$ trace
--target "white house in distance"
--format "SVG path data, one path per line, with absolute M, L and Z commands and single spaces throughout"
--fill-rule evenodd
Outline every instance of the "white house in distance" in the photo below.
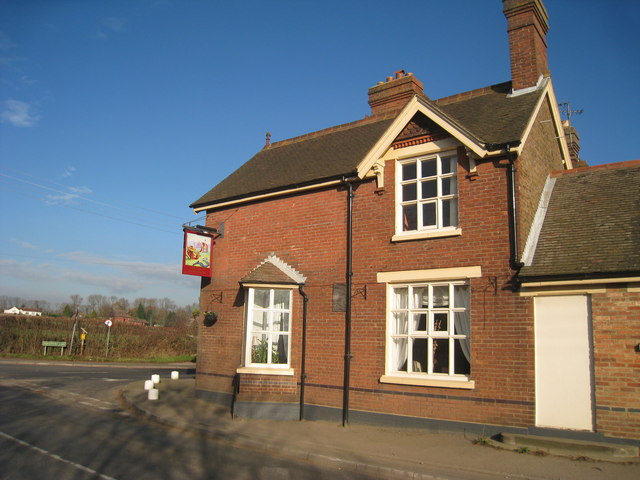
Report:
M 4 310 L 5 315 L 6 314 L 14 314 L 18 315 L 19 314 L 23 315 L 36 316 L 41 316 L 42 312 L 31 309 L 23 308 L 23 309 L 16 307 L 12 307 L 12 308 Z

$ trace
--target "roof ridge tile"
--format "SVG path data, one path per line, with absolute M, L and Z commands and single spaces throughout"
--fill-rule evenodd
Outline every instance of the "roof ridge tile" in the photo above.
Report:
M 438 99 L 432 101 L 438 105 L 446 105 L 460 101 L 492 93 L 496 93 L 496 87 L 506 87 L 511 85 L 511 82 L 502 82 L 504 83 L 499 83 L 464 92 L 462 92 Z

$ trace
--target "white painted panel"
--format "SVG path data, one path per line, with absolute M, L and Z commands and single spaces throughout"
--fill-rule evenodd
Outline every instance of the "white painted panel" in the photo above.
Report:
M 538 426 L 566 429 L 593 430 L 591 358 L 589 299 L 585 294 L 572 296 L 535 297 L 536 386 L 536 422 Z

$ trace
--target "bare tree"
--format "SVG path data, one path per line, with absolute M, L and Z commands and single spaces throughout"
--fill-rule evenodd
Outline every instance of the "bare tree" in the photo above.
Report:
M 91 312 L 95 311 L 97 313 L 99 309 L 100 303 L 100 299 L 101 295 L 94 294 L 87 296 L 87 300 Z
M 71 295 L 70 297 L 74 310 L 78 308 L 79 308 L 82 303 L 83 299 L 83 297 L 77 294 L 73 294 L 75 295 Z
M 113 305 L 116 315 L 125 316 L 127 315 L 129 308 L 129 301 L 125 298 L 123 297 L 116 300 Z

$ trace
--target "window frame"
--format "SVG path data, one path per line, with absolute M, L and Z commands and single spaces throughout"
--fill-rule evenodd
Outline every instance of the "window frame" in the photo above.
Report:
M 395 234 L 393 240 L 411 239 L 431 236 L 435 237 L 439 236 L 460 235 L 459 220 L 459 193 L 458 168 L 458 157 L 457 150 L 444 150 L 442 151 L 396 160 L 395 187 Z M 404 222 L 403 207 L 415 205 L 415 215 L 416 229 L 404 230 Z M 443 202 L 450 201 L 455 207 L 455 222 L 449 225 L 444 226 Z M 423 225 L 423 205 L 435 204 L 435 225 Z M 420 171 L 421 161 L 436 160 L 436 170 L 435 175 L 423 175 Z M 421 190 L 422 182 L 435 181 L 436 195 L 429 197 L 423 196 Z M 403 171 L 404 165 L 415 164 L 415 178 L 403 179 Z M 415 199 L 405 199 L 403 195 L 404 186 L 415 185 Z M 444 179 L 452 179 L 456 190 L 443 195 L 443 183 Z M 450 158 L 454 167 L 450 172 L 442 173 L 442 164 L 444 158 Z
M 379 380 L 381 383 L 462 389 L 475 389 L 475 382 L 472 378 L 473 367 L 471 358 L 469 375 L 449 375 L 441 374 L 429 375 L 425 373 L 404 372 L 392 367 L 393 351 L 391 343 L 391 335 L 394 319 L 392 315 L 393 288 L 411 284 L 423 284 L 466 283 L 469 287 L 467 301 L 469 341 L 473 341 L 471 336 L 472 318 L 472 279 L 478 279 L 482 277 L 482 269 L 480 265 L 473 266 L 441 268 L 421 270 L 389 271 L 377 273 L 377 283 L 386 283 L 385 338 L 385 369 Z M 407 363 L 409 359 L 407 355 Z
M 278 288 L 271 285 L 263 286 L 247 286 L 245 290 L 246 299 L 245 324 L 245 335 L 243 353 L 243 367 L 237 370 L 242 373 L 266 373 L 272 371 L 278 371 L 278 373 L 292 373 L 291 364 L 292 325 L 293 305 L 293 290 L 289 288 Z M 252 341 L 254 333 L 267 335 L 267 343 L 272 346 L 267 352 L 268 363 L 258 363 L 252 361 Z M 287 363 L 273 363 L 273 339 L 278 336 L 283 334 L 287 336 L 286 350 L 287 354 Z M 267 312 L 268 324 L 267 329 L 254 330 L 253 325 L 254 314 L 258 311 Z M 273 313 L 288 313 L 288 330 L 274 330 Z M 269 294 L 269 304 L 267 308 L 255 307 L 255 296 L 256 290 L 267 290 Z M 275 291 L 288 293 L 288 308 L 276 308 L 274 304 Z

